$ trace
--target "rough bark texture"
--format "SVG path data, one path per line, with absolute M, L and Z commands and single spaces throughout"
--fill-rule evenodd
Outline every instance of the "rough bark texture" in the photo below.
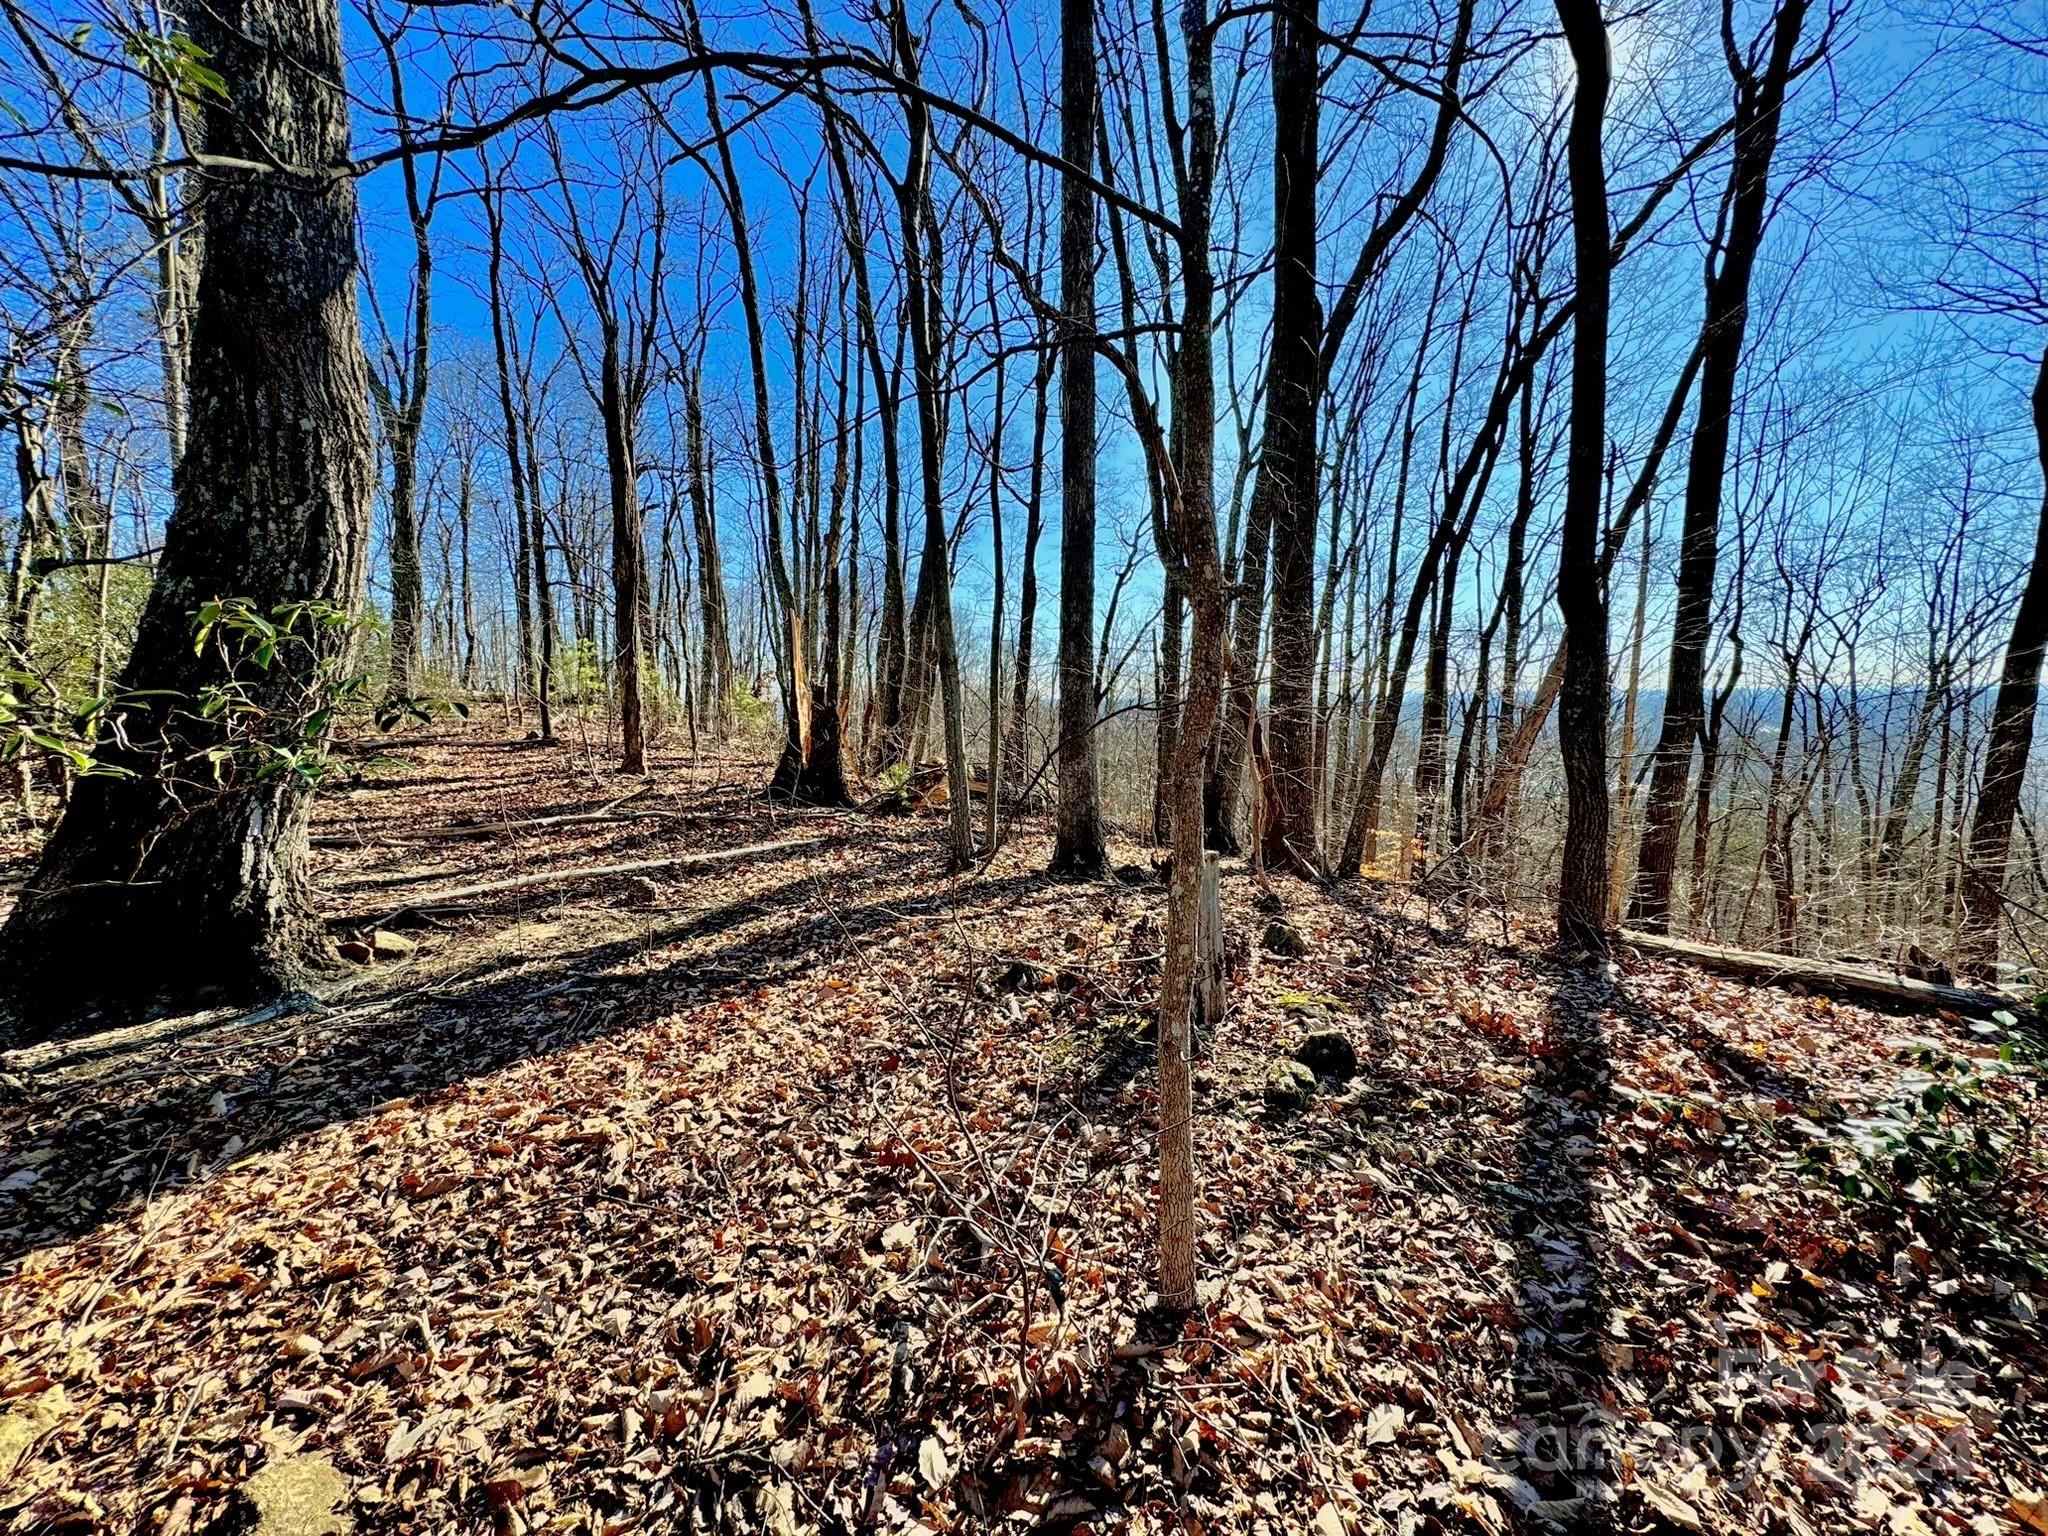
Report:
M 2044 492 L 2034 553 L 2006 651 L 1988 734 L 1980 794 L 1969 838 L 1960 887 L 1962 918 L 1958 938 L 1958 959 L 1972 971 L 1987 971 L 1996 960 L 2003 909 L 2003 887 L 2021 786 L 2032 747 L 2041 668 L 2048 645 L 2048 351 L 2044 353 L 2032 395 L 2032 411 Z
M 1572 198 L 1576 296 L 1568 465 L 1557 598 L 1564 625 L 1564 662 L 1558 715 L 1567 791 L 1567 819 L 1558 896 L 1558 936 L 1561 947 L 1604 952 L 1608 846 L 1607 716 L 1608 712 L 1607 606 L 1598 556 L 1605 435 L 1606 360 L 1612 263 L 1601 131 L 1611 74 L 1606 26 L 1597 0 L 1557 0 L 1557 8 L 1577 69 L 1567 154 Z
M 1062 184 L 1061 300 L 1064 334 L 1061 339 L 1062 506 L 1057 777 L 1059 798 L 1052 869 L 1064 875 L 1094 879 L 1106 871 L 1106 856 L 1099 795 L 1094 654 L 1096 479 L 1096 388 L 1094 351 L 1095 198 L 1089 186 L 1069 175 Z M 1062 155 L 1072 165 L 1087 166 L 1094 157 L 1098 103 L 1092 0 L 1061 0 Z
M 369 383 L 358 323 L 354 184 L 345 177 L 225 173 L 212 184 L 190 364 L 189 435 L 157 579 L 119 687 L 189 694 L 219 677 L 211 653 L 194 654 L 190 616 L 206 600 L 234 596 L 263 606 L 317 599 L 354 607 L 360 600 L 375 463 L 366 411 Z M 325 945 L 307 905 L 304 873 L 306 796 L 291 774 L 220 796 L 178 795 L 154 778 L 84 777 L 0 939 L 0 969 L 17 1041 L 88 1009 L 201 993 L 246 1000 L 299 985 Z M 332 0 L 226 0 L 189 17 L 190 32 L 226 82 L 227 99 L 208 102 L 198 124 L 202 147 L 212 155 L 306 166 L 335 164 L 349 153 L 338 13 Z M 173 750 L 205 749 L 204 728 L 185 723 Z M 109 745 L 100 756 L 110 767 L 142 761 Z M 328 630 L 322 645 L 346 646 L 346 631 Z M 161 707 L 134 732 L 165 723 Z
M 1307 873 L 1321 868 L 1317 821 L 1318 780 L 1312 686 L 1315 666 L 1314 561 L 1320 524 L 1317 425 L 1321 391 L 1321 307 L 1317 296 L 1318 48 L 1320 33 L 1316 0 L 1274 15 L 1273 72 L 1276 218 L 1273 316 L 1262 459 L 1256 491 L 1271 495 L 1272 581 L 1270 734 L 1274 781 L 1269 863 Z

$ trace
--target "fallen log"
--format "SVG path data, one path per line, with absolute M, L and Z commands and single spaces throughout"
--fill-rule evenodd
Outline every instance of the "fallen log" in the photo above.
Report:
M 509 833 L 581 825 L 667 818 L 677 814 L 673 809 L 620 810 L 622 806 L 646 793 L 653 787 L 652 781 L 593 810 L 506 821 L 479 821 L 384 834 L 373 841 L 382 844 L 494 838 Z M 313 847 L 360 847 L 368 844 L 360 835 L 334 834 L 317 836 L 308 840 Z
M 1925 1008 L 1983 1015 L 2001 1010 L 2023 1013 L 2030 1011 L 2031 1001 L 2009 993 L 1980 991 L 1928 981 L 1872 966 L 1717 946 L 1623 929 L 1620 942 L 1643 953 L 1680 960 L 1708 969 L 1768 984 L 1797 984 L 1815 991 Z
M 827 837 L 816 835 L 700 853 L 591 866 L 572 866 L 437 891 L 413 899 L 380 915 L 366 914 L 346 921 L 355 926 L 367 922 L 388 922 L 398 914 L 442 909 L 469 902 L 472 898 L 555 885 L 698 866 L 737 859 L 782 853 L 826 843 Z

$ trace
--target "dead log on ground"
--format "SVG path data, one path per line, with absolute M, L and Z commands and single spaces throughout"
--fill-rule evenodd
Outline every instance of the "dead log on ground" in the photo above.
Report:
M 1978 991 L 1914 978 L 1871 966 L 1804 958 L 1769 952 L 1742 950 L 1626 930 L 1620 934 L 1621 942 L 1644 953 L 1683 961 L 1708 969 L 1767 984 L 1798 984 L 1815 991 L 1923 1008 L 1982 1014 L 2003 1010 L 2026 1013 L 2031 1002 L 2008 993 Z
M 476 897 L 562 884 L 698 866 L 737 859 L 782 853 L 826 843 L 825 836 L 809 836 L 680 856 L 638 860 L 592 866 L 571 866 L 433 892 L 409 901 L 374 920 L 387 923 L 398 914 L 452 907 Z M 345 921 L 356 925 L 373 920 L 371 913 Z

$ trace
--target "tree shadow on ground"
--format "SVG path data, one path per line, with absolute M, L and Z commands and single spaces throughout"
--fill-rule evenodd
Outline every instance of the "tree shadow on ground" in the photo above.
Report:
M 912 919 L 978 914 L 1010 904 L 1047 885 L 1044 875 L 1016 875 L 895 895 L 931 860 L 925 850 L 904 850 L 849 871 L 800 874 L 766 891 L 666 922 L 658 914 L 629 934 L 469 977 L 458 976 L 328 1008 L 259 1011 L 141 1043 L 137 1051 L 104 1051 L 89 1036 L 70 1041 L 57 1066 L 32 1069 L 19 1100 L 0 1113 L 0 1143 L 10 1164 L 32 1149 L 40 1159 L 33 1184 L 0 1197 L 0 1262 L 92 1232 L 173 1188 L 203 1184 L 229 1164 L 402 1100 L 418 1100 L 460 1083 L 635 1028 L 685 1008 L 742 996 L 814 969 Z M 670 958 L 656 952 L 708 941 L 712 948 Z M 58 1070 L 94 1060 L 102 1065 L 86 1078 Z
M 1613 1360 L 1620 1342 L 1611 1336 L 1599 1202 L 1611 1099 L 1611 1062 L 1602 1016 L 1613 1001 L 1610 985 L 1584 970 L 1561 969 L 1547 1005 L 1542 1037 L 1534 1041 L 1523 1095 L 1519 1153 L 1513 1182 L 1494 1185 L 1495 1207 L 1516 1248 L 1520 1278 L 1515 1304 L 1516 1338 L 1512 1383 L 1513 1421 L 1486 1451 L 1491 1466 L 1523 1481 L 1543 1502 L 1532 1513 L 1568 1530 L 1595 1532 L 1614 1529 L 1615 1463 L 1620 1454 Z

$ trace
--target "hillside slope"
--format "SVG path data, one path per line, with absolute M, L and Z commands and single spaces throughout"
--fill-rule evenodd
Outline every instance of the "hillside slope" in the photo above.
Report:
M 12 1530 L 224 1531 L 298 1487 L 315 1525 L 377 1532 L 762 1530 L 1499 1531 L 1529 1529 L 2048 1531 L 2040 1282 L 1971 1223 L 1990 1221 L 2019 1249 L 2041 1230 L 2040 1137 L 2003 1149 L 1989 1189 L 1946 1200 L 1932 1155 L 1921 1198 L 1877 1199 L 1855 1140 L 2004 1125 L 2039 1089 L 2030 1071 L 1999 1072 L 1997 1024 L 1880 1013 L 1635 959 L 1614 980 L 1555 962 L 1516 920 L 1432 912 L 1394 892 L 1225 877 L 1233 1010 L 1198 1074 L 1204 1309 L 1171 1337 L 1146 1318 L 1152 1107 L 1147 1039 L 1163 895 L 1130 845 L 1122 887 L 1052 884 L 1031 828 L 983 874 L 948 879 L 932 820 L 773 812 L 751 761 L 665 759 L 645 792 L 483 729 L 421 738 L 322 805 L 317 880 L 336 925 L 377 953 L 315 1002 L 162 1021 L 9 1056 L 0 1119 L 0 1525 Z M 553 870 L 805 840 L 726 861 L 491 893 L 420 913 L 431 892 Z M 1346 1036 L 1360 1064 L 1292 1113 L 1267 1103 L 1274 1065 L 1314 1032 Z M 1276 897 L 1307 940 L 1299 958 L 1264 943 Z

